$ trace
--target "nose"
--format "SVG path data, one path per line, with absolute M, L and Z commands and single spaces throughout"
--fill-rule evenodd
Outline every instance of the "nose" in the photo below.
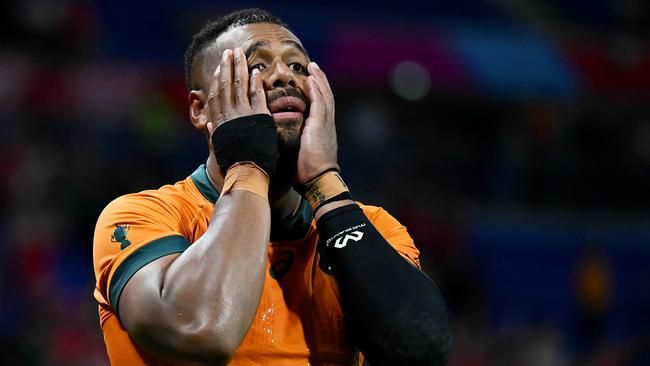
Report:
M 264 85 L 266 90 L 268 90 L 280 87 L 296 87 L 296 79 L 294 74 L 289 68 L 289 67 L 282 62 L 278 61 L 273 64 L 270 73 L 266 79 Z

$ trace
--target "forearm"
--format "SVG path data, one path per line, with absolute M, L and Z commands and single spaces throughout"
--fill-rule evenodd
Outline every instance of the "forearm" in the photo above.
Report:
M 362 351 L 372 364 L 442 365 L 446 360 L 451 346 L 451 326 L 446 306 L 436 285 L 423 273 L 404 259 L 380 234 L 356 204 L 335 208 L 321 215 L 317 224 L 321 239 L 321 249 L 332 267 L 340 289 L 344 307 L 344 314 L 352 329 Z M 359 240 L 344 241 L 347 232 Z
M 167 318 L 195 327 L 214 327 L 208 331 L 216 335 L 225 348 L 231 349 L 236 347 L 248 330 L 255 315 L 263 287 L 270 230 L 270 213 L 268 201 L 254 194 L 242 191 L 237 191 L 221 197 L 216 205 L 211 224 L 205 234 L 168 267 L 161 290 L 161 301 Z
M 403 258 L 379 232 L 354 201 L 340 175 L 334 172 L 326 172 L 306 184 L 304 194 L 314 211 L 320 238 L 320 253 L 331 267 L 340 289 L 345 316 L 360 348 L 372 364 L 440 365 L 446 361 L 451 346 L 451 326 L 446 306 L 435 284 L 422 272 Z

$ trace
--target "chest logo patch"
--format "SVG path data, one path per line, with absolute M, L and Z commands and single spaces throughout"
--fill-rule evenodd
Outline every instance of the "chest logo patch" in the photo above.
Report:
M 130 225 L 126 224 L 122 224 L 124 225 L 116 225 L 114 232 L 111 236 L 111 241 L 114 242 L 118 242 L 121 244 L 120 247 L 123 250 L 127 248 L 131 243 L 126 237 L 128 232 L 130 228 Z
M 279 251 L 274 253 L 271 259 L 270 272 L 271 277 L 276 280 L 279 280 L 287 274 L 293 264 L 294 260 L 294 252 L 290 250 L 285 250 L 283 251 Z

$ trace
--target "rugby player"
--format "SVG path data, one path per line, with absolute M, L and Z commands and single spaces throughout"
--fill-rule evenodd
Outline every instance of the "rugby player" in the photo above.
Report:
M 405 227 L 383 209 L 356 202 L 344 182 L 337 161 L 334 98 L 324 72 L 309 57 L 300 40 L 276 17 L 261 9 L 247 9 L 229 14 L 205 26 L 194 38 L 186 53 L 186 73 L 189 92 L 189 115 L 194 127 L 206 133 L 209 150 L 207 161 L 186 179 L 159 189 L 121 196 L 107 205 L 99 217 L 94 237 L 95 298 L 98 302 L 100 322 L 110 361 L 114 365 L 350 365 L 360 363 L 360 352 L 371 365 L 444 365 L 451 348 L 451 326 L 447 308 L 436 286 L 419 268 L 418 252 Z

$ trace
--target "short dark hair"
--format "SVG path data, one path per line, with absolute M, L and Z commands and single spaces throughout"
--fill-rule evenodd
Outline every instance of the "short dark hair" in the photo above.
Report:
M 277 24 L 282 26 L 288 28 L 280 19 L 264 9 L 256 8 L 249 8 L 229 13 L 214 21 L 209 22 L 197 33 L 193 37 L 190 45 L 185 52 L 184 61 L 186 85 L 191 91 L 192 85 L 191 74 L 193 66 L 198 56 L 208 45 L 219 37 L 223 33 L 231 28 L 248 24 L 261 23 L 266 23 Z

